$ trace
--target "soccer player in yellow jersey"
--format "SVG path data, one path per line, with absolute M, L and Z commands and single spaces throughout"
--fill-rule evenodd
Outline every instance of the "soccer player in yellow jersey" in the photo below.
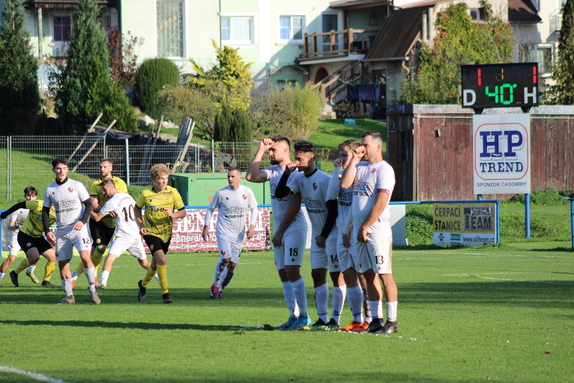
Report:
M 151 264 L 144 279 L 138 282 L 139 291 L 137 299 L 141 302 L 145 300 L 147 285 L 157 271 L 162 294 L 163 303 L 172 303 L 168 288 L 167 271 L 166 272 L 167 260 L 166 256 L 172 235 L 173 219 L 186 217 L 185 206 L 180 194 L 175 188 L 168 186 L 169 168 L 163 164 L 157 164 L 152 167 L 150 173 L 153 185 L 144 189 L 137 199 L 135 211 L 138 223 L 141 228 L 140 233 L 151 251 L 153 256 Z M 143 218 L 141 209 L 145 207 L 145 215 Z
M 18 287 L 18 274 L 29 266 L 37 263 L 41 254 L 47 259 L 42 286 L 51 287 L 55 286 L 50 283 L 51 277 L 56 266 L 56 257 L 55 252 L 52 246 L 43 236 L 42 212 L 43 200 L 37 200 L 38 191 L 33 187 L 27 187 L 25 190 L 26 201 L 16 204 L 1 214 L 0 218 L 4 219 L 18 209 L 29 209 L 30 211 L 26 219 L 20 228 L 18 235 L 18 242 L 23 251 L 26 253 L 27 259 L 23 260 L 16 269 L 11 272 L 10 275 L 13 283 Z M 56 218 L 54 209 L 51 209 L 49 216 L 50 225 L 54 223 Z
M 100 179 L 93 182 L 88 191 L 92 198 L 93 208 L 91 218 L 88 223 L 92 240 L 91 258 L 95 269 L 97 271 L 102 260 L 103 255 L 114 234 L 116 224 L 115 217 L 107 216 L 96 222 L 95 217 L 100 209 L 110 198 L 104 194 L 101 185 L 103 181 L 112 179 L 116 187 L 117 192 L 122 193 L 127 193 L 127 186 L 123 180 L 112 175 L 113 167 L 112 159 L 106 158 L 101 160 L 100 165 Z M 80 262 L 77 269 L 72 276 L 74 285 L 79 275 L 83 273 L 84 265 Z M 103 288 L 103 285 L 97 284 L 96 288 Z

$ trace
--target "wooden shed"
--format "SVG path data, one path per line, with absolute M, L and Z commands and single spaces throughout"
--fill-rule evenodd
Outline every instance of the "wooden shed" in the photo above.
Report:
M 457 200 L 474 199 L 472 163 L 473 159 L 472 118 L 474 111 L 455 105 L 392 105 L 387 108 L 387 153 L 385 158 L 394 168 L 397 181 L 392 200 L 401 201 Z M 530 109 L 531 157 L 531 179 L 532 191 L 552 187 L 558 190 L 574 189 L 574 106 L 542 106 Z M 520 108 L 493 108 L 484 110 L 482 114 L 500 114 L 523 113 Z M 510 199 L 512 195 L 483 195 L 483 199 Z

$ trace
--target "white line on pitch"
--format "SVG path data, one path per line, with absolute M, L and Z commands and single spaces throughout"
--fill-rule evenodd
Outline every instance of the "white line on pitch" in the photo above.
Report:
M 58 379 L 54 379 L 46 376 L 42 374 L 31 372 L 26 371 L 11 367 L 5 366 L 0 366 L 0 371 L 8 372 L 26 376 L 34 379 L 39 381 L 53 383 L 66 383 L 66 382 Z

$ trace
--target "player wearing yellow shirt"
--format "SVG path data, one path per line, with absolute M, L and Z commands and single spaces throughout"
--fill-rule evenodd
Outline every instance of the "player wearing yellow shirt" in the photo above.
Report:
M 137 299 L 141 302 L 145 300 L 147 285 L 157 271 L 162 292 L 163 303 L 173 303 L 168 290 L 167 271 L 167 260 L 166 256 L 172 235 L 173 219 L 186 217 L 185 206 L 180 194 L 175 188 L 168 186 L 169 168 L 163 164 L 157 164 L 152 167 L 150 173 L 153 185 L 143 190 L 137 199 L 135 212 L 138 223 L 141 228 L 140 233 L 151 251 L 153 256 L 151 264 L 144 279 L 138 282 L 139 291 Z M 140 210 L 145 207 L 145 216 Z
M 56 266 L 56 257 L 55 252 L 52 246 L 43 236 L 42 212 L 43 200 L 37 200 L 38 191 L 33 187 L 28 187 L 24 190 L 27 201 L 16 204 L 1 214 L 0 218 L 4 219 L 19 209 L 26 209 L 30 210 L 26 219 L 19 229 L 18 236 L 18 242 L 21 248 L 26 254 L 27 258 L 22 261 L 17 268 L 10 273 L 13 284 L 18 287 L 18 274 L 31 265 L 35 265 L 38 262 L 40 255 L 44 256 L 47 260 L 42 286 L 51 287 L 55 286 L 50 283 L 51 277 Z M 56 218 L 54 209 L 51 209 L 49 217 L 50 225 L 54 223 Z
M 89 189 L 89 194 L 92 198 L 93 208 L 91 218 L 88 223 L 92 241 L 91 257 L 95 270 L 97 271 L 101 262 L 106 249 L 114 234 L 116 223 L 114 217 L 106 216 L 98 222 L 94 219 L 100 209 L 110 198 L 104 194 L 101 185 L 103 181 L 112 179 L 119 193 L 127 193 L 127 186 L 124 181 L 119 178 L 112 175 L 113 167 L 113 163 L 111 159 L 106 158 L 101 160 L 100 165 L 100 179 L 93 182 Z M 72 277 L 74 284 L 77 279 L 83 272 L 83 265 L 81 261 Z M 96 287 L 101 288 L 104 286 L 97 284 L 97 277 L 96 280 Z

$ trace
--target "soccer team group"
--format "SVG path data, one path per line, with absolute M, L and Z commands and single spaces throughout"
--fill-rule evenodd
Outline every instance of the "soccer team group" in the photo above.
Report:
M 256 183 L 269 182 L 274 220 L 273 248 L 275 262 L 289 314 L 288 320 L 276 329 L 339 329 L 343 331 L 389 334 L 398 331 L 397 318 L 398 290 L 392 274 L 392 238 L 389 203 L 395 183 L 394 170 L 382 157 L 383 140 L 379 132 L 364 132 L 361 141 L 348 140 L 340 144 L 333 174 L 329 175 L 315 167 L 316 146 L 311 142 L 301 141 L 294 144 L 294 162 L 291 162 L 291 144 L 288 138 L 280 136 L 263 139 L 247 170 L 246 180 Z M 125 182 L 112 175 L 113 163 L 109 158 L 100 162 L 100 179 L 94 182 L 88 191 L 82 183 L 68 178 L 67 159 L 57 158 L 52 161 L 52 169 L 56 176 L 55 182 L 46 188 L 43 200 L 38 200 L 38 190 L 29 186 L 24 192 L 26 201 L 14 205 L 0 215 L 3 220 L 9 217 L 9 228 L 14 232 L 9 256 L 0 267 L 0 279 L 4 276 L 20 247 L 28 256 L 9 274 L 13 284 L 19 286 L 18 275 L 23 271 L 38 284 L 34 269 L 41 255 L 47 259 L 42 285 L 48 286 L 57 261 L 65 295 L 60 304 L 75 304 L 74 287 L 79 274 L 86 274 L 91 302 L 102 303 L 96 288 L 106 289 L 114 260 L 127 250 L 147 272 L 138 283 L 138 301 L 145 301 L 147 284 L 154 278 L 160 282 L 163 303 L 173 303 L 168 287 L 166 254 L 170 243 L 174 219 L 186 217 L 186 210 L 179 192 L 168 184 L 170 170 L 164 163 L 153 166 L 150 173 L 153 184 L 143 190 L 136 201 L 128 194 Z M 210 290 L 211 299 L 222 299 L 224 290 L 234 276 L 245 238 L 253 237 L 257 214 L 257 202 L 250 188 L 239 183 L 242 177 L 239 167 L 230 167 L 228 171 L 228 186 L 218 190 L 206 212 L 202 236 L 207 242 L 214 212 L 218 210 L 215 232 L 220 258 L 215 269 L 214 282 Z M 313 323 L 308 312 L 307 291 L 301 272 L 308 229 L 301 206 L 304 204 L 311 226 L 310 260 L 315 302 L 318 319 Z M 340 327 L 340 319 L 346 298 L 354 320 L 347 327 Z M 73 274 L 70 267 L 74 247 L 78 252 L 82 262 Z M 109 248 L 98 284 L 97 271 L 107 247 Z M 333 284 L 330 316 L 327 272 Z M 272 166 L 261 169 L 260 163 L 267 152 Z M 142 237 L 152 254 L 152 262 L 147 260 Z M 386 305 L 386 322 L 383 313 L 383 297 Z M 49 229 L 55 223 L 55 233 Z

